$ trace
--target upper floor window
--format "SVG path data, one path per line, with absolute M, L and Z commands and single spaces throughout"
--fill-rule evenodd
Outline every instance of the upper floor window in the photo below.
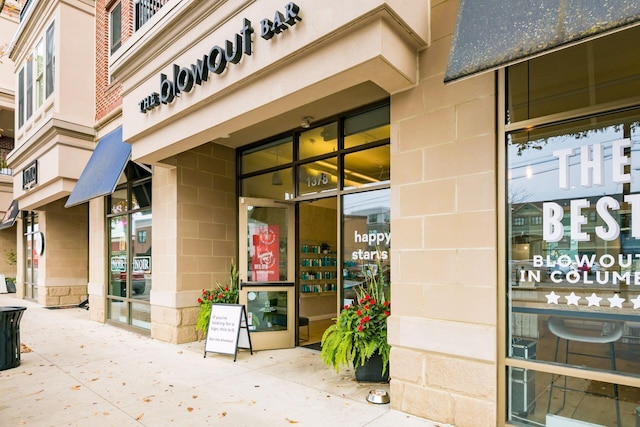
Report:
M 55 58 L 55 54 L 54 35 L 54 22 L 49 27 L 46 32 L 46 76 L 45 80 L 46 84 L 46 97 L 52 94 L 54 87 Z
M 24 67 L 18 72 L 18 128 L 21 128 L 24 123 L 25 119 L 25 114 L 24 103 L 25 99 L 24 92 L 24 71 L 25 73 Z
M 46 31 L 46 35 L 40 39 L 33 51 L 28 57 L 26 63 L 20 70 L 18 74 L 18 128 L 22 127 L 25 123 L 53 92 L 54 84 L 55 61 L 54 42 L 54 24 L 52 23 Z
M 134 14 L 135 32 L 166 4 L 168 0 L 135 0 L 134 5 Z
M 36 47 L 35 56 L 35 86 L 36 93 L 35 94 L 35 101 L 36 109 L 42 105 L 45 99 L 44 92 L 45 87 L 44 76 L 45 76 L 44 69 L 44 41 L 42 38 Z
M 109 13 L 109 31 L 110 51 L 112 55 L 121 45 L 122 21 L 122 6 L 119 1 L 111 10 Z

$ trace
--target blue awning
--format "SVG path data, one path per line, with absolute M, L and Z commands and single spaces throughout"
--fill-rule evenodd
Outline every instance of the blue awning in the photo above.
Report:
M 94 198 L 104 196 L 112 193 L 115 189 L 120 177 L 126 166 L 131 154 L 131 145 L 122 141 L 122 128 L 118 128 L 107 135 L 99 141 L 96 147 L 66 203 L 64 207 L 71 207 L 88 201 Z
M 15 223 L 16 220 L 19 213 L 18 200 L 13 200 L 6 212 L 4 216 L 0 222 L 0 230 L 12 227 Z
M 636 0 L 559 0 L 541 1 L 519 0 L 460 0 L 456 24 L 449 55 L 449 59 L 444 81 L 448 82 L 517 63 L 549 51 L 555 50 L 567 45 L 585 41 L 625 27 L 637 24 L 640 20 L 640 3 Z

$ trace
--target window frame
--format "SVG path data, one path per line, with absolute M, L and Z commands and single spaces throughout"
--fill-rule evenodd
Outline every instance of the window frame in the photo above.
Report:
M 623 111 L 640 106 L 637 97 L 622 99 L 618 101 L 592 105 L 522 120 L 517 122 L 508 122 L 508 72 L 504 68 L 497 71 L 497 142 L 499 147 L 498 154 L 498 200 L 503 201 L 497 205 L 501 225 L 498 229 L 498 269 L 499 273 L 498 294 L 510 296 L 511 271 L 510 270 L 511 250 L 509 242 L 512 236 L 513 221 L 509 221 L 508 183 L 509 183 L 507 148 L 508 135 L 516 132 L 539 127 L 551 126 L 584 118 Z M 512 388 L 509 372 L 511 368 L 529 370 L 546 374 L 554 374 L 617 385 L 638 388 L 638 377 L 628 372 L 617 372 L 580 367 L 544 360 L 534 360 L 511 356 L 511 308 L 507 298 L 498 297 L 499 316 L 498 321 L 498 413 L 505 417 L 503 421 L 509 423 L 512 415 L 509 410 L 510 393 L 506 392 Z
M 45 95 L 45 54 L 44 56 L 45 48 L 45 38 L 43 35 L 38 42 L 34 50 L 35 65 L 34 72 L 35 92 L 34 90 L 35 110 L 36 110 L 43 105 L 46 98 Z
M 29 58 L 26 62 L 25 69 L 26 67 L 25 78 L 25 121 L 28 121 L 34 113 L 34 74 L 33 59 Z
M 25 79 L 24 75 L 26 71 L 26 66 L 22 66 L 18 74 L 18 129 L 22 128 L 26 120 L 25 119 Z
M 55 21 L 49 25 L 46 31 L 45 60 L 45 95 L 44 99 L 46 100 L 55 90 Z
M 111 56 L 121 47 L 122 41 L 122 2 L 118 0 L 108 11 L 108 17 L 109 15 L 108 24 L 109 50 Z M 119 27 L 119 31 L 116 35 L 114 32 L 114 25 L 117 21 Z

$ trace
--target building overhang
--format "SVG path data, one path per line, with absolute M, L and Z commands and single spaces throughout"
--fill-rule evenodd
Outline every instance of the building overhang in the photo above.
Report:
M 287 14 L 279 2 L 246 2 L 245 8 L 231 9 L 228 3 L 206 2 L 208 6 L 182 2 L 191 6 L 189 18 L 170 7 L 161 9 L 155 25 L 165 22 L 168 29 L 157 28 L 153 44 L 142 33 L 136 43 L 149 45 L 149 49 L 126 45 L 113 63 L 114 75 L 123 84 L 123 138 L 132 144 L 132 160 L 159 165 L 167 158 L 210 141 L 233 147 L 271 135 L 254 133 L 250 141 L 237 136 L 242 131 L 277 119 L 280 123 L 295 123 L 287 129 L 298 126 L 304 115 L 320 119 L 350 108 L 342 104 L 333 104 L 324 117 L 313 105 L 325 105 L 327 100 L 353 90 L 353 94 L 364 93 L 364 97 L 351 108 L 406 90 L 417 84 L 418 51 L 428 45 L 428 3 L 410 8 L 403 1 L 328 2 L 336 5 L 301 0 L 297 2 L 300 19 L 269 39 L 261 38 L 261 19 L 274 19 L 274 13 Z M 166 103 L 159 102 L 151 108 L 145 108 L 144 100 L 155 94 L 163 94 L 163 80 L 175 80 L 174 73 L 198 66 L 198 60 L 204 61 L 215 47 L 234 42 L 236 35 L 244 36 L 248 20 L 253 29 L 250 55 L 244 53 L 238 63 L 229 63 L 221 74 L 210 72 L 207 80 L 194 85 Z M 214 9 L 206 20 L 195 20 L 199 6 Z M 166 34 L 173 34 L 189 28 L 189 37 L 170 39 Z M 370 95 L 363 90 L 370 87 Z
M 444 79 L 446 83 L 511 65 L 553 51 L 590 40 L 640 23 L 640 3 L 634 0 L 572 2 L 565 0 L 544 2 L 489 0 L 460 0 L 455 29 L 450 50 L 448 65 Z

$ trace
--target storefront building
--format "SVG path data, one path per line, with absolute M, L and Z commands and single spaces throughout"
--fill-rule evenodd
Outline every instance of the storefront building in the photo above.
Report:
M 85 269 L 65 275 L 65 287 L 84 286 L 93 320 L 129 327 L 164 341 L 179 343 L 199 340 L 195 327 L 201 290 L 227 281 L 231 263 L 238 265 L 254 348 L 288 348 L 313 341 L 309 326 L 327 325 L 348 302 L 368 269 L 381 269 L 391 283 L 392 310 L 389 327 L 392 408 L 454 426 L 634 426 L 640 401 L 638 358 L 640 301 L 636 269 L 640 236 L 634 187 L 639 178 L 634 153 L 640 119 L 637 7 L 628 1 L 620 9 L 598 4 L 569 8 L 506 6 L 502 2 L 436 1 L 212 1 L 172 0 L 158 2 L 98 1 L 95 9 L 96 56 L 94 114 L 85 117 L 77 102 L 66 103 L 64 44 L 55 43 L 43 51 L 58 58 L 50 72 L 44 65 L 42 106 L 25 102 L 39 86 L 29 63 L 47 43 L 49 31 L 64 37 L 67 2 L 29 2 L 40 15 L 31 31 L 18 31 L 12 57 L 16 65 L 16 148 L 9 157 L 14 171 L 14 195 L 22 209 L 18 276 L 26 297 L 32 297 L 34 254 L 38 255 L 37 299 L 44 304 L 61 286 L 51 266 L 69 238 L 78 252 L 63 255 Z M 73 19 L 92 19 L 79 0 Z M 61 157 L 79 155 L 72 166 L 61 167 Z M 530 35 L 540 36 L 531 51 L 527 45 Z M 50 92 L 46 83 L 49 74 L 57 76 Z M 58 113 L 75 121 L 56 120 Z
M 13 199 L 20 211 L 15 228 L 17 244 L 17 268 L 16 283 L 18 294 L 47 306 L 54 306 L 81 303 L 87 296 L 87 262 L 88 258 L 87 207 L 82 206 L 72 209 L 64 209 L 65 199 L 71 192 L 93 148 L 94 134 L 92 76 L 93 60 L 91 40 L 81 35 L 93 32 L 94 10 L 87 2 L 33 2 L 21 3 L 18 26 L 8 48 L 8 56 L 14 68 L 15 94 L 15 146 L 6 159 L 13 173 Z
M 15 280 L 16 272 L 15 260 L 16 256 L 16 238 L 14 217 L 10 210 L 13 200 L 13 182 L 11 169 L 7 167 L 6 157 L 14 146 L 14 107 L 15 85 L 13 67 L 11 63 L 6 57 L 6 47 L 10 42 L 12 36 L 15 32 L 18 25 L 18 14 L 15 3 L 6 2 L 6 10 L 0 11 L 0 215 L 2 219 L 0 223 L 0 274 L 11 280 Z M 0 277 L 0 290 L 3 284 Z

